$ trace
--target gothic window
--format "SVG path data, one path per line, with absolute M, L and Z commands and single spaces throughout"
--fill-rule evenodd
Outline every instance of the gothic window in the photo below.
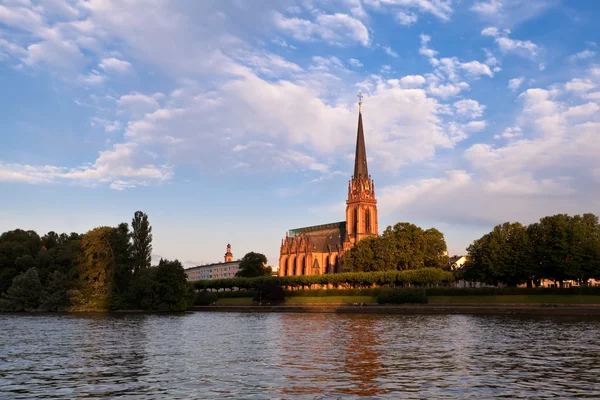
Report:
M 302 264 L 302 275 L 306 275 L 307 273 L 306 268 L 306 264 L 307 262 L 306 257 L 303 257 L 301 264 Z
M 358 207 L 356 207 L 354 208 L 353 225 L 354 229 L 354 233 L 358 233 L 358 227 L 359 229 L 358 220 Z
M 324 274 L 326 274 L 330 273 L 330 259 L 328 255 L 325 260 L 324 270 Z
M 365 211 L 365 227 L 364 232 L 369 233 L 370 233 L 370 209 L 367 208 Z

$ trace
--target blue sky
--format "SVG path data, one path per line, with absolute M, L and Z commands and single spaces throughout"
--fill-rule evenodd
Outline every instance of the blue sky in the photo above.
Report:
M 594 1 L 480 0 L 201 1 L 131 0 L 0 0 L 0 231 L 21 228 L 39 231 L 84 232 L 97 226 L 129 221 L 136 210 L 147 211 L 154 229 L 154 257 L 177 258 L 189 265 L 221 260 L 229 241 L 236 257 L 253 250 L 266 254 L 271 265 L 277 265 L 280 241 L 287 229 L 343 220 L 347 185 L 352 169 L 357 117 L 357 91 L 364 93 L 363 117 L 370 171 L 376 183 L 381 228 L 404 220 L 443 231 L 451 254 L 463 253 L 467 245 L 497 224 L 508 220 L 529 223 L 551 213 L 600 213 L 600 40 L 596 23 L 600 16 L 600 3 Z

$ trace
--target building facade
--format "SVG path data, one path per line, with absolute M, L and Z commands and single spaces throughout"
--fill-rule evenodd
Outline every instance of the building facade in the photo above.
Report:
M 360 96 L 355 158 L 354 173 L 349 183 L 346 204 L 346 217 L 345 221 L 288 230 L 281 244 L 278 274 L 282 276 L 291 275 L 310 275 L 334 273 L 340 272 L 340 259 L 344 253 L 365 237 L 378 236 L 378 217 L 374 183 L 368 171 L 365 141 L 362 118 L 362 96 Z
M 240 261 L 234 261 L 233 255 L 231 251 L 231 245 L 228 243 L 224 257 L 224 262 L 204 265 L 194 267 L 186 269 L 185 271 L 188 281 L 207 280 L 233 278 L 240 269 Z

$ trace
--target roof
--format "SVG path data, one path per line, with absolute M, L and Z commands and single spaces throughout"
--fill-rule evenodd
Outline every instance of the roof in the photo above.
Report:
M 450 256 L 449 261 L 451 264 L 456 262 L 460 260 L 462 258 L 467 256 L 461 255 L 463 256 L 458 256 L 456 255 L 451 257 Z
M 195 269 L 210 268 L 217 267 L 230 266 L 234 266 L 239 265 L 241 261 L 237 260 L 238 261 L 223 262 L 201 265 L 188 268 L 184 270 L 187 271 Z
M 345 220 L 340 222 L 337 222 L 320 225 L 294 229 L 290 230 L 290 236 L 297 236 L 303 234 L 307 236 L 313 251 L 320 252 L 328 252 L 330 247 L 335 250 L 338 245 L 342 246 L 346 235 L 346 224 Z
M 356 151 L 355 158 L 354 177 L 355 179 L 362 178 L 368 178 L 369 174 L 368 173 L 367 160 L 366 151 L 363 128 L 362 119 L 362 112 L 359 112 L 358 126 L 357 133 Z

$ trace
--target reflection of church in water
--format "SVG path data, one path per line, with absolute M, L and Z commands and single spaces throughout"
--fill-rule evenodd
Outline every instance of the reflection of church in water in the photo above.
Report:
M 314 275 L 340 272 L 339 263 L 340 257 L 356 243 L 365 237 L 376 236 L 378 231 L 377 201 L 375 197 L 374 184 L 368 173 L 365 143 L 362 120 L 362 96 L 360 96 L 359 111 L 354 174 L 349 182 L 345 221 L 289 230 L 282 242 L 280 251 L 279 270 L 279 276 L 292 275 Z

